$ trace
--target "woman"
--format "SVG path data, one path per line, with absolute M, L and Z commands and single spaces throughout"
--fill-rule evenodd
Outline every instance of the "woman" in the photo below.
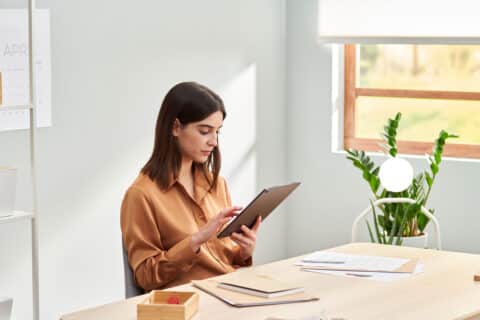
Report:
M 137 178 L 125 194 L 121 210 L 121 226 L 123 239 L 137 284 L 146 291 L 174 286 L 196 279 L 201 279 L 234 271 L 238 267 L 252 265 L 252 256 L 256 242 L 256 235 L 261 221 L 260 216 L 251 230 L 244 226 L 241 233 L 235 233 L 229 238 L 216 239 L 216 234 L 241 208 L 232 204 L 225 180 L 219 176 L 221 158 L 218 146 L 218 134 L 226 115 L 223 103 L 219 96 L 206 87 L 194 82 L 185 82 L 175 85 L 165 96 L 157 120 L 153 153 Z

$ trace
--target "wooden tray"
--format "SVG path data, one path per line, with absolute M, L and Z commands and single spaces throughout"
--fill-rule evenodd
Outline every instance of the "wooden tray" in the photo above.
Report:
M 137 320 L 188 320 L 198 311 L 199 297 L 198 293 L 193 292 L 163 291 L 155 290 L 150 293 L 148 298 L 141 303 L 137 305 Z M 169 304 L 168 300 L 173 298 L 173 300 L 178 299 L 179 304 Z

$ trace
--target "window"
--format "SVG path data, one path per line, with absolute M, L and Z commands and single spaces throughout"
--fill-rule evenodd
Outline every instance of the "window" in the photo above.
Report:
M 377 45 L 367 44 L 355 45 L 347 44 L 345 48 L 344 143 L 345 149 L 358 149 L 372 151 L 380 151 L 380 133 L 387 119 L 394 116 L 398 112 L 402 113 L 398 137 L 399 152 L 413 154 L 431 153 L 432 143 L 442 128 L 461 137 L 449 140 L 444 151 L 444 156 L 480 158 L 480 45 L 419 45 L 401 44 Z

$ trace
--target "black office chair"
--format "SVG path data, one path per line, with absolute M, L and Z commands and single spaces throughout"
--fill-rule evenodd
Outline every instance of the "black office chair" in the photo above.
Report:
M 136 285 L 135 281 L 134 274 L 129 264 L 128 259 L 128 255 L 122 240 L 122 251 L 123 255 L 124 271 L 125 293 L 125 297 L 128 298 L 144 294 L 144 290 Z

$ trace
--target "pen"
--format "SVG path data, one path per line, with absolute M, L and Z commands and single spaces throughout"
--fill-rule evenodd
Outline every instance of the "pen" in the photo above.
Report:
M 334 264 L 343 264 L 346 262 L 342 261 L 331 261 L 323 260 L 325 261 L 319 260 L 311 260 L 305 259 L 301 261 L 307 263 L 317 263 Z
M 369 274 L 365 274 L 351 273 L 346 273 L 346 275 L 360 277 L 370 277 L 373 276 Z

